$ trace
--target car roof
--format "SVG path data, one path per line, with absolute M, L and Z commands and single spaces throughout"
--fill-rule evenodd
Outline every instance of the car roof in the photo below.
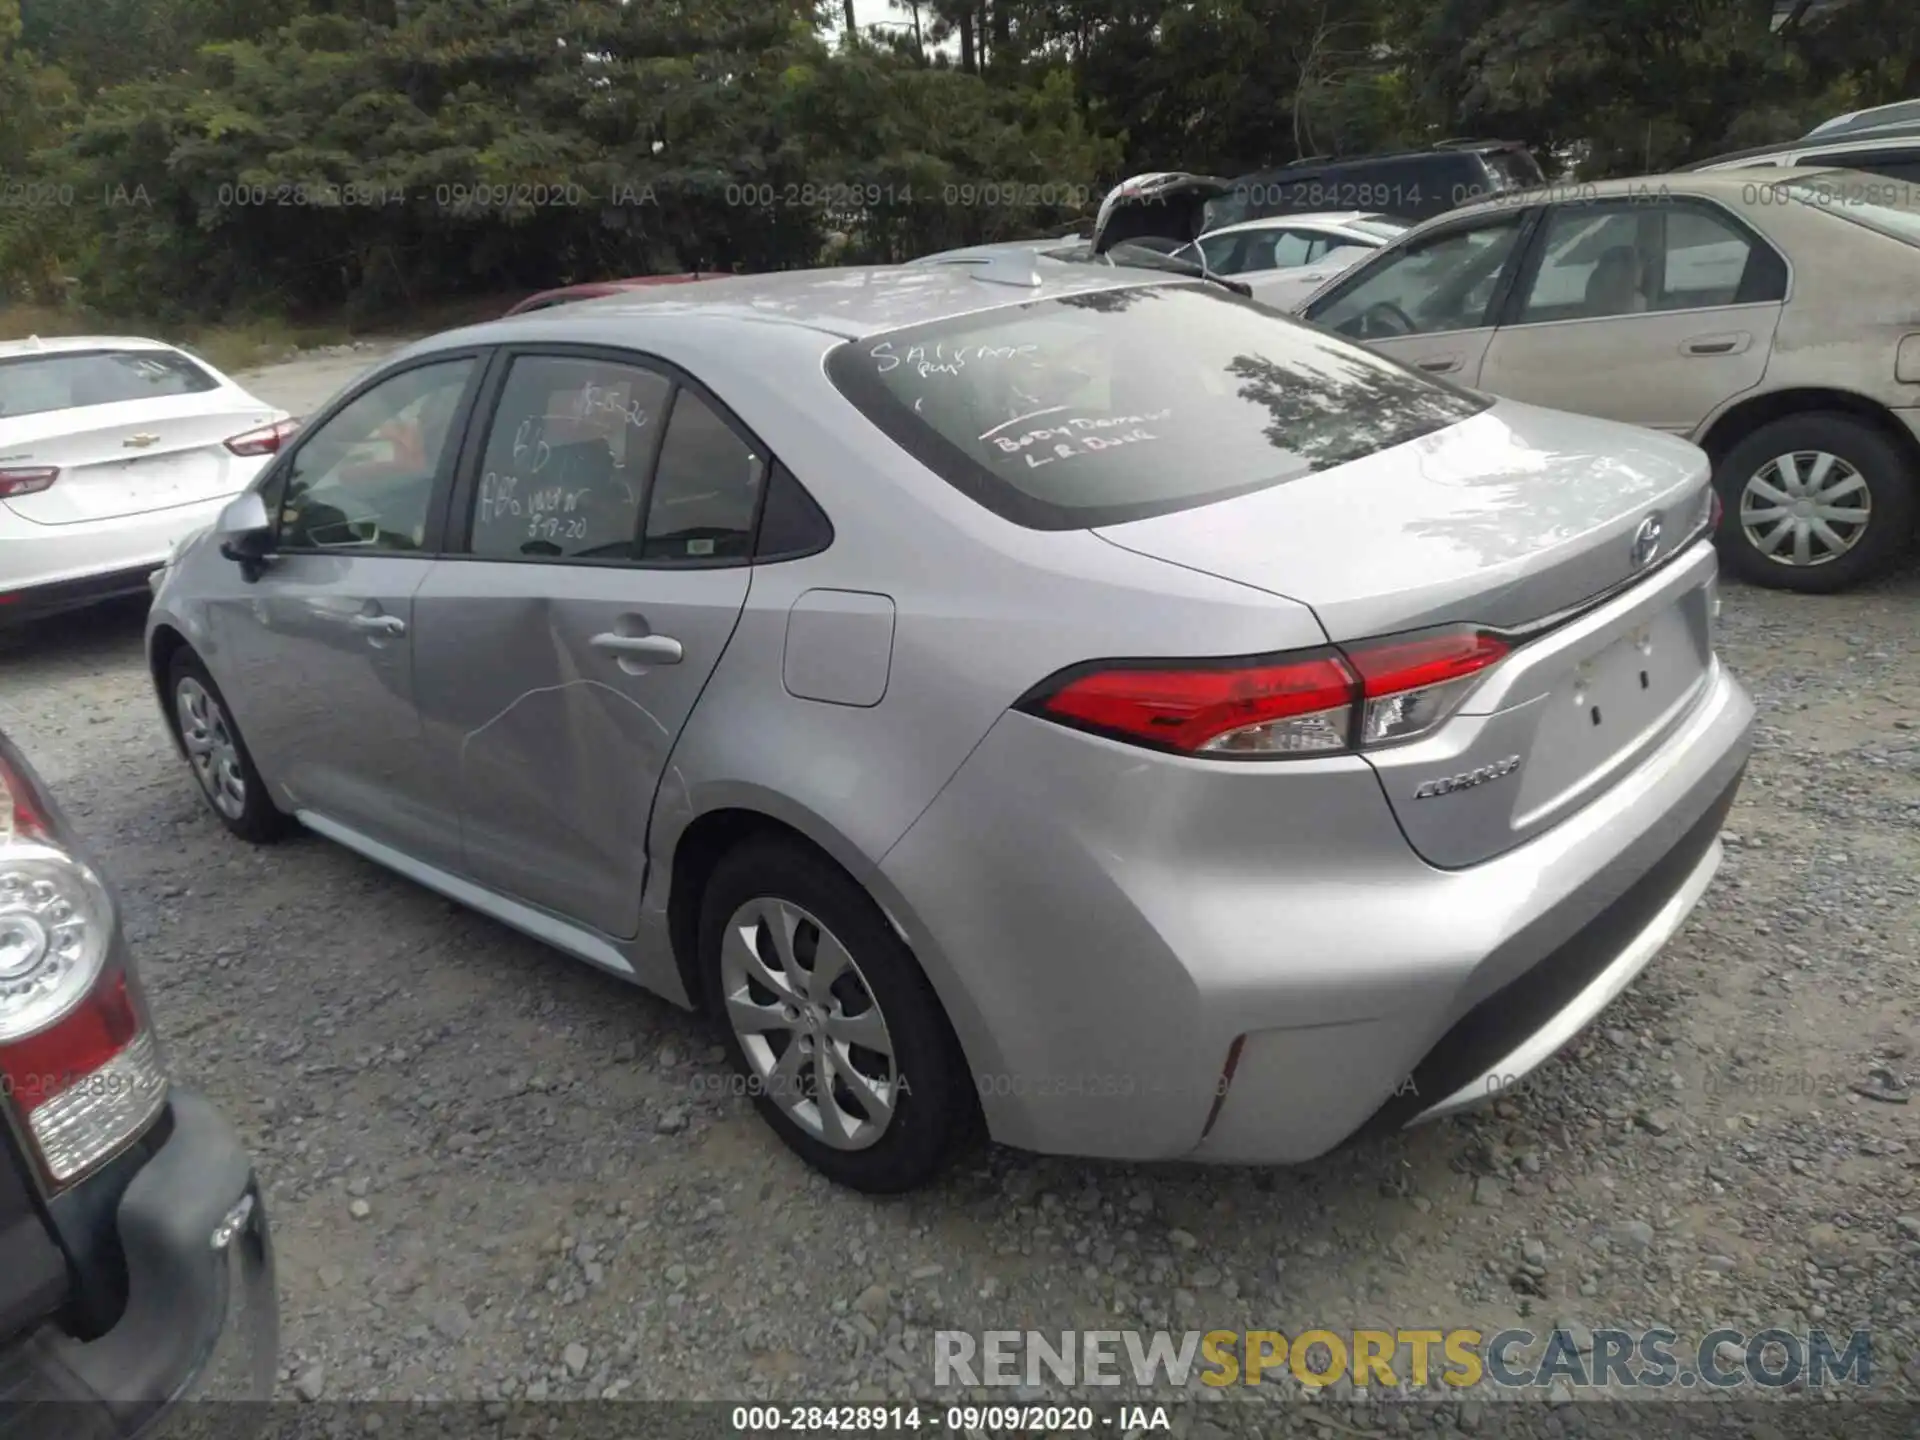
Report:
M 1587 182 L 1551 182 L 1527 190 L 1461 205 L 1414 227 L 1423 232 L 1470 217 L 1496 211 L 1510 211 L 1566 201 L 1585 201 L 1627 197 L 1641 198 L 1666 193 L 1736 201 L 1751 192 L 1756 182 L 1749 171 L 1696 171 L 1655 174 Z M 1782 167 L 1768 171 L 1768 185 L 1844 172 L 1830 165 Z
M 0 341 L 0 359 L 15 358 L 24 355 L 66 353 L 101 349 L 175 351 L 177 347 L 150 338 L 112 335 L 88 335 L 82 336 L 30 337 L 22 340 Z
M 1206 232 L 1202 238 L 1213 236 L 1302 224 L 1318 223 L 1337 226 L 1345 226 L 1361 220 L 1392 221 L 1393 217 L 1382 212 L 1364 211 L 1334 211 L 1330 212 L 1301 212 L 1264 217 L 1222 226 Z
M 1883 129 L 1812 136 L 1710 156 L 1679 167 L 1679 173 L 1691 173 L 1709 167 L 1794 154 L 1810 150 L 1843 149 L 1871 153 L 1883 150 L 1900 150 L 1920 148 L 1920 122 L 1887 126 Z
M 1823 140 L 1891 124 L 1920 119 L 1920 98 L 1893 102 L 1832 117 L 1810 130 L 1805 138 Z
M 458 344 L 501 344 L 532 340 L 621 341 L 633 320 L 697 315 L 743 323 L 808 329 L 851 339 L 996 308 L 1074 295 L 1155 285 L 1204 283 L 1181 275 L 1070 263 L 1036 256 L 1031 263 L 1035 285 L 1008 283 L 999 267 L 912 264 L 878 267 L 839 267 L 713 278 L 698 285 L 637 288 L 603 298 L 497 319 L 436 336 L 409 349 L 411 354 Z

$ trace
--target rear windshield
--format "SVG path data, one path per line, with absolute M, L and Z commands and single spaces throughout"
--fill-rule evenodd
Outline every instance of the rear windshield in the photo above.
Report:
M 1544 183 L 1544 176 L 1537 162 L 1530 153 L 1522 149 L 1485 151 L 1484 158 L 1488 166 L 1501 183 L 1501 189 L 1510 191 L 1535 187 Z
M 832 381 L 867 418 L 946 481 L 1000 516 L 1034 529 L 1067 529 L 1119 523 L 1194 507 L 1296 479 L 1426 435 L 1483 411 L 1490 400 L 1413 372 L 1367 350 L 1204 285 L 1148 285 L 1034 301 L 847 342 L 830 354 L 827 367 Z
M 1765 192 L 1757 196 L 1762 205 L 1773 197 L 1782 197 L 1819 209 L 1913 245 L 1920 245 L 1920 201 L 1912 184 L 1858 172 L 1839 171 L 1811 178 L 1769 183 L 1751 188 Z
M 219 381 L 185 355 L 169 351 L 121 351 L 101 350 L 45 354 L 0 359 L 0 417 L 11 418 L 70 408 L 79 408 L 202 392 L 216 389 Z

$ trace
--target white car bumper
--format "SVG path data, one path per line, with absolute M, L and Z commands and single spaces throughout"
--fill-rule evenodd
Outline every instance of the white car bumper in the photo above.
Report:
M 133 593 L 147 593 L 149 574 L 167 562 L 178 541 L 214 523 L 232 495 L 222 495 L 167 509 L 63 525 L 41 525 L 25 520 L 0 501 L 0 621 L 10 621 Z

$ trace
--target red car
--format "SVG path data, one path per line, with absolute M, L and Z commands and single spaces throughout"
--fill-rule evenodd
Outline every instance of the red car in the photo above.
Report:
M 572 302 L 606 297 L 644 286 L 693 282 L 713 276 L 697 272 L 637 277 L 583 283 L 546 290 L 529 296 L 505 312 L 507 317 Z

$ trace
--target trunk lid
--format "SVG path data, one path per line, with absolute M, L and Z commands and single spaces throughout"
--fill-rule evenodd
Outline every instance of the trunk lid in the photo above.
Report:
M 1156 172 L 1133 176 L 1117 186 L 1103 201 L 1097 215 L 1091 243 L 1094 255 L 1104 254 L 1115 245 L 1148 237 L 1186 243 L 1195 239 L 1208 228 L 1206 212 L 1207 203 L 1229 194 L 1231 182 L 1221 178 L 1180 172 Z
M 200 502 L 238 492 L 259 471 L 263 458 L 236 456 L 224 446 L 226 439 L 284 418 L 284 413 L 241 392 L 223 387 L 203 393 L 61 409 L 0 421 L 0 468 L 58 467 L 60 474 L 49 489 L 0 501 L 22 519 L 49 526 L 101 520 Z
M 1289 483 L 1191 510 L 1098 529 L 1103 538 L 1128 549 L 1283 595 L 1313 608 L 1332 641 L 1350 643 L 1440 624 L 1471 624 L 1508 632 L 1514 651 L 1485 674 L 1449 719 L 1420 740 L 1367 752 L 1410 843 L 1430 863 L 1449 869 L 1479 864 L 1546 830 L 1610 788 L 1682 722 L 1711 677 L 1714 558 L 1702 539 L 1710 505 L 1706 456 L 1687 442 L 1636 428 L 1501 401 L 1493 409 L 1428 436 Z
M 1096 530 L 1115 545 L 1287 597 L 1312 607 L 1333 641 L 1360 639 L 1453 620 L 1504 628 L 1531 625 L 1630 580 L 1705 522 L 1709 462 L 1693 444 L 1650 430 L 1503 401 L 1472 418 L 1356 460 L 1220 502 Z M 1649 516 L 1658 523 L 1661 537 L 1653 554 L 1636 564 L 1634 537 Z

